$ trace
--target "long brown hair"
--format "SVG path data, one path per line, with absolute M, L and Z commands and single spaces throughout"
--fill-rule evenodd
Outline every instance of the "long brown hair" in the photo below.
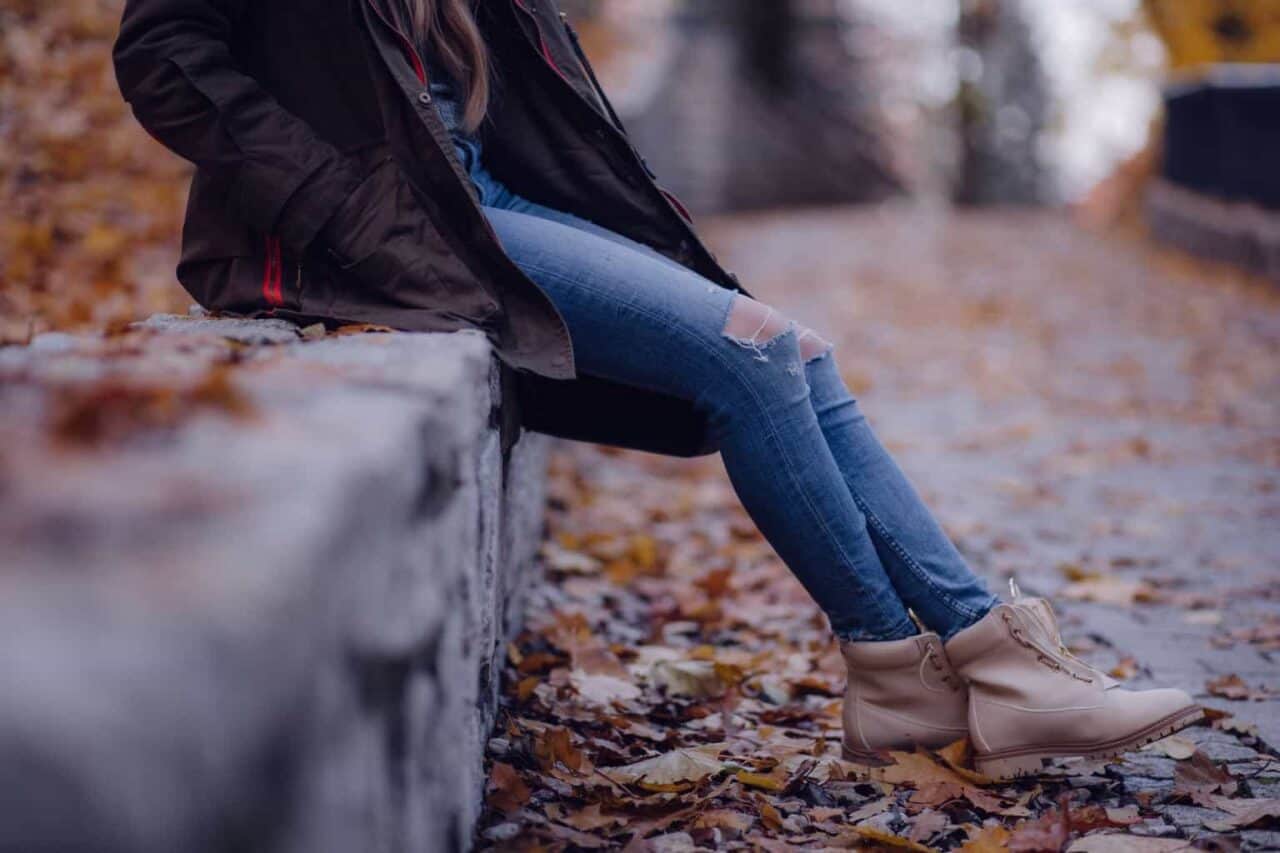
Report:
M 492 78 L 488 50 L 476 21 L 472 7 L 474 0 L 406 0 L 414 33 L 419 43 L 431 50 L 436 59 L 463 88 L 463 123 L 466 129 L 474 131 L 484 119 L 490 99 Z

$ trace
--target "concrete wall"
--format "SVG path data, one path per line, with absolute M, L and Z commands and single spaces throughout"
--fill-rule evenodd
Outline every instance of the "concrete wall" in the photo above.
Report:
M 146 331 L 103 341 L 45 335 L 28 348 L 0 350 L 0 789 L 0 850 L 198 851 L 203 850 L 354 851 L 445 850 L 466 847 L 481 798 L 483 745 L 494 720 L 499 661 L 541 534 L 546 441 L 526 434 L 504 458 L 497 429 L 497 367 L 480 335 L 367 335 L 307 340 L 285 323 L 154 317 Z

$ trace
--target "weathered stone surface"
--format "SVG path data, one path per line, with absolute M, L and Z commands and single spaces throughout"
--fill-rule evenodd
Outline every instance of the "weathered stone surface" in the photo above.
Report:
M 457 849 L 468 845 L 482 787 L 481 751 L 494 719 L 497 666 L 540 534 L 546 441 L 527 434 L 504 460 L 496 428 L 497 373 L 489 346 L 481 335 L 363 335 L 306 341 L 287 323 L 165 317 L 121 341 L 43 336 L 30 348 L 0 350 L 0 426 L 7 440 L 0 461 L 0 800 L 0 849 L 373 851 Z M 66 390 L 113 384 L 150 389 L 198 382 L 212 370 L 230 374 L 240 416 L 213 405 L 114 437 L 108 446 L 50 438 L 67 427 Z

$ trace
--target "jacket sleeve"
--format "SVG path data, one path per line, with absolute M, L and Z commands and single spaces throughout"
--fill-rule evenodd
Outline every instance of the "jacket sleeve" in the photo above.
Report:
M 170 149 L 220 180 L 227 188 L 232 212 L 247 224 L 264 233 L 275 233 L 295 251 L 308 247 L 337 208 L 361 182 L 359 170 L 301 119 L 286 111 L 258 82 L 238 68 L 232 49 L 233 30 L 250 0 L 128 0 L 113 57 L 120 89 L 144 128 Z

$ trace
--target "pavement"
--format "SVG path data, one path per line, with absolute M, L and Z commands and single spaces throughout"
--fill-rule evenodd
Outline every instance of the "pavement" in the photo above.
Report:
M 1177 685 L 1252 726 L 1274 747 L 1280 742 L 1280 287 L 1153 248 L 1136 236 L 1085 232 L 1061 212 L 1007 211 L 962 213 L 903 206 L 734 217 L 708 223 L 711 242 L 752 293 L 834 340 L 843 370 L 868 416 L 975 567 L 1002 593 L 1013 576 L 1024 591 L 1052 596 L 1062 618 L 1063 635 L 1077 653 L 1135 685 Z M 1217 692 L 1250 697 L 1234 700 L 1210 693 L 1208 684 L 1228 678 Z

